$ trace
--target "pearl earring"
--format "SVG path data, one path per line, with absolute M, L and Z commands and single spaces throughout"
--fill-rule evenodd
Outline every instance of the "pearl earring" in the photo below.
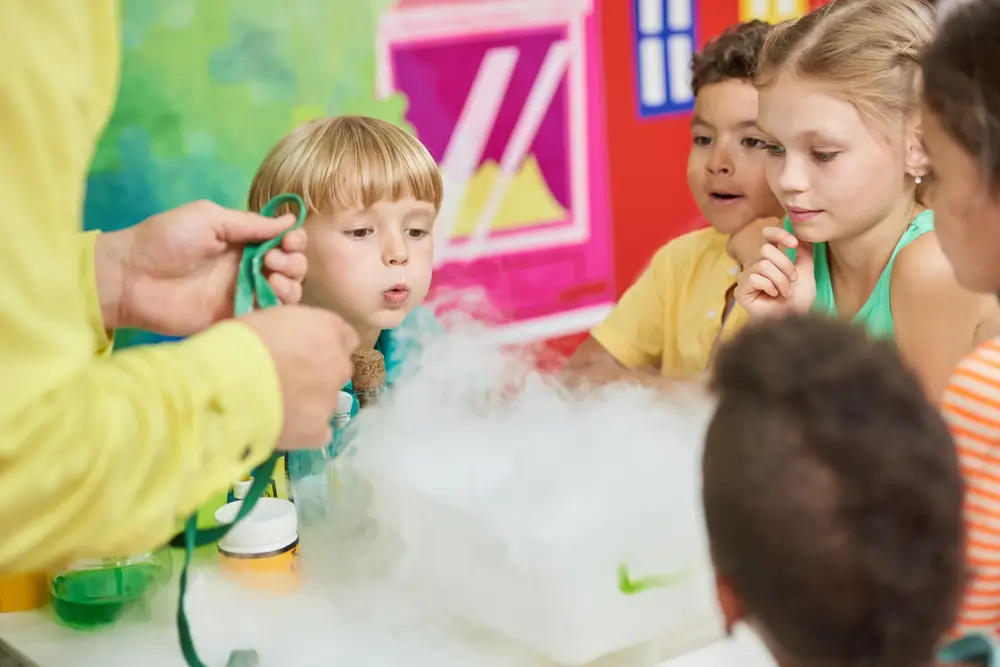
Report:
M 916 175 L 914 178 L 914 183 L 918 185 L 921 184 L 922 180 L 922 178 L 920 175 Z

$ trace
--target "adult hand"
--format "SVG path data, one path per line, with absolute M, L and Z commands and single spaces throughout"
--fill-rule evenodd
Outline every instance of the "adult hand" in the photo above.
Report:
M 811 244 L 801 242 L 785 229 L 778 227 L 767 227 L 762 231 L 766 242 L 761 248 L 759 259 L 743 270 L 738 277 L 735 298 L 754 319 L 808 312 L 816 298 L 816 287 L 812 249 Z M 793 263 L 778 245 L 796 249 L 796 258 Z
M 230 209 L 202 200 L 153 216 L 129 229 L 98 235 L 95 262 L 99 295 L 106 326 L 110 329 L 126 326 L 144 329 L 167 335 L 190 335 L 233 315 L 233 303 L 238 267 L 245 244 L 270 240 L 295 223 L 291 214 L 276 219 Z M 270 284 L 284 304 L 298 304 L 302 293 L 301 284 L 306 272 L 306 233 L 301 228 L 286 235 L 281 245 L 265 255 L 264 268 Z
M 239 319 L 254 330 L 271 353 L 281 388 L 284 408 L 284 420 L 277 448 L 287 450 L 319 447 L 329 443 L 332 437 L 330 423 L 338 404 L 340 391 L 352 375 L 351 353 L 358 347 L 358 334 L 339 316 L 327 310 L 302 306 L 287 306 L 253 312 Z

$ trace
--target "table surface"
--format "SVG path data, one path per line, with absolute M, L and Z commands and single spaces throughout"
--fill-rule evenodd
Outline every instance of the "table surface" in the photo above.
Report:
M 0 614 L 0 634 L 40 667 L 111 667 L 140 664 L 144 667 L 185 667 L 180 655 L 173 633 L 131 631 L 121 634 L 119 642 L 113 633 L 106 635 L 86 635 L 67 630 L 53 630 L 52 619 L 44 612 L 27 612 L 16 614 Z M 662 663 L 656 667 L 775 667 L 773 663 L 754 638 L 743 632 L 736 637 L 710 645 Z M 486 648 L 486 655 L 466 655 L 458 660 L 415 659 L 412 653 L 408 656 L 408 664 L 435 666 L 446 663 L 482 666 L 500 664 L 515 667 L 540 667 L 549 663 L 525 655 L 521 661 L 515 655 L 503 655 Z M 401 653 L 396 651 L 387 652 L 383 646 L 373 651 L 363 664 L 372 665 L 399 664 L 388 653 Z M 211 666 L 225 664 L 225 652 L 202 645 L 201 656 Z M 294 664 L 298 667 L 333 664 L 325 659 L 303 663 L 284 662 L 272 663 L 262 656 L 261 666 Z M 15 662 L 0 659 L 0 667 L 36 667 Z
M 224 667 L 232 649 L 254 649 L 260 654 L 260 666 L 328 667 L 338 663 L 358 667 L 406 664 L 422 667 L 556 667 L 554 663 L 486 633 L 474 631 L 400 595 L 396 589 L 371 582 L 338 586 L 335 590 L 310 589 L 288 598 L 271 598 L 237 587 L 210 573 L 193 573 L 186 607 L 199 654 L 208 667 Z M 0 636 L 41 667 L 185 667 L 176 635 L 176 586 L 170 586 L 154 599 L 141 618 L 128 618 L 111 627 L 92 632 L 79 632 L 58 625 L 50 610 L 0 615 Z M 730 639 L 698 649 L 660 664 L 649 647 L 599 661 L 591 667 L 775 667 L 773 662 L 751 631 L 740 630 Z

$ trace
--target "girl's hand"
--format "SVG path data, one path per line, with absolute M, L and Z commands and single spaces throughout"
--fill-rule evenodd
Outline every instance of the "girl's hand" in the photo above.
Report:
M 816 288 L 812 250 L 811 244 L 801 242 L 781 227 L 767 227 L 762 231 L 767 243 L 761 247 L 759 259 L 745 268 L 738 277 L 735 298 L 754 319 L 781 316 L 794 313 L 806 313 L 812 306 L 816 297 Z M 778 245 L 796 249 L 796 259 L 793 263 Z

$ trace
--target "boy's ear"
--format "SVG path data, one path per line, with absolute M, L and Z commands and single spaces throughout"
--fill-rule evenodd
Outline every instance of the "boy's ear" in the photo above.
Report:
M 907 124 L 904 149 L 906 170 L 911 177 L 924 176 L 930 171 L 930 160 L 924 148 L 920 121 L 919 116 Z
M 716 591 L 717 597 L 723 616 L 726 634 L 728 635 L 732 634 L 734 626 L 739 622 L 745 619 L 746 611 L 743 602 L 735 592 L 725 577 L 716 572 Z

